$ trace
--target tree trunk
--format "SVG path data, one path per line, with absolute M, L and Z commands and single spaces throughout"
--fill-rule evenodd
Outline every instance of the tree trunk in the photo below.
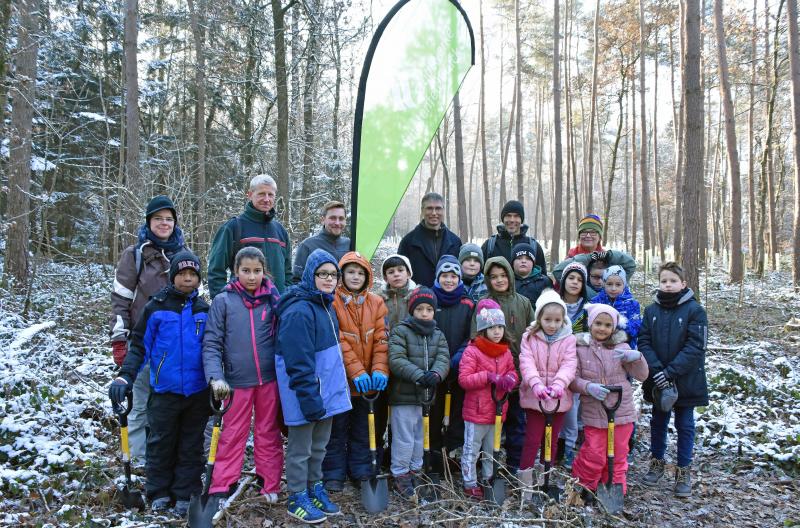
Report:
M 704 117 L 703 94 L 700 72 L 701 53 L 700 44 L 700 9 L 699 0 L 684 0 L 685 5 L 684 14 L 686 49 L 683 68 L 685 81 L 684 106 L 686 128 L 683 146 L 685 154 L 684 159 L 683 199 L 687 211 L 700 211 L 700 203 L 703 181 L 704 137 Z M 681 254 L 681 262 L 687 274 L 687 282 L 694 291 L 699 292 L 699 246 L 700 222 L 705 221 L 696 214 L 688 214 L 683 221 L 683 246 Z
M 11 1 L 5 1 L 0 6 L 0 132 L 4 127 L 6 114 L 7 94 L 8 86 L 6 81 L 8 66 L 7 45 L 11 16 Z M 1 132 L 0 136 L 5 136 Z
M 794 186 L 793 251 L 793 284 L 796 291 L 800 288 L 800 37 L 798 33 L 798 15 L 797 0 L 787 0 L 787 18 L 789 37 L 789 53 L 792 89 L 793 150 L 795 179 Z
M 631 168 L 632 186 L 631 190 L 632 194 L 631 198 L 632 212 L 631 235 L 631 255 L 635 258 L 637 254 L 638 223 L 639 219 L 638 214 L 638 192 L 637 169 L 637 133 L 636 110 L 636 103 L 635 72 L 632 78 L 631 89 L 630 104 L 629 108 L 630 114 L 631 146 Z
M 506 138 L 505 143 L 501 141 L 502 157 L 501 162 L 500 185 L 500 204 L 505 204 L 507 199 L 506 192 L 506 172 L 511 140 L 511 135 L 514 128 L 517 90 L 517 83 L 519 79 L 515 77 L 514 90 L 512 98 L 512 103 L 509 118 L 508 128 L 506 132 Z M 518 199 L 522 198 L 520 195 Z
M 723 102 L 726 146 L 731 184 L 731 214 L 730 218 L 731 234 L 730 257 L 730 280 L 734 283 L 740 283 L 743 279 L 743 272 L 741 232 L 741 192 L 739 159 L 735 125 L 735 112 L 731 92 L 723 19 L 723 0 L 714 0 L 714 22 L 718 54 L 718 66 L 720 82 L 720 95 Z
M 649 190 L 647 162 L 648 149 L 647 144 L 646 106 L 645 95 L 646 84 L 645 80 L 646 70 L 645 66 L 646 50 L 646 41 L 644 11 L 644 0 L 639 0 L 640 49 L 640 70 L 639 74 L 640 104 L 640 130 L 641 146 L 639 151 L 641 187 L 643 242 L 643 249 L 645 253 L 652 248 L 651 243 L 651 208 Z
M 618 125 L 614 145 L 612 151 L 611 163 L 609 171 L 608 186 L 605 203 L 604 212 L 605 231 L 603 235 L 603 241 L 608 246 L 610 222 L 612 195 L 613 184 L 615 175 L 620 141 L 622 137 L 624 110 L 624 102 L 626 91 L 626 81 L 625 68 L 623 64 L 621 68 L 621 85 L 618 97 Z M 625 221 L 627 225 L 627 214 Z
M 524 183 L 525 173 L 523 165 L 523 153 L 524 146 L 522 135 L 522 123 L 523 119 L 522 110 L 522 78 L 521 37 L 520 27 L 519 0 L 515 0 L 515 26 L 516 48 L 516 70 L 515 97 L 516 101 L 515 112 L 516 117 L 515 122 L 515 145 L 516 167 L 517 199 L 521 201 L 524 205 L 530 205 L 525 203 Z
M 22 291 L 27 287 L 28 275 L 28 261 L 30 230 L 30 197 L 33 107 L 37 74 L 37 43 L 39 0 L 18 0 L 18 23 L 17 46 L 14 59 L 16 65 L 9 147 L 8 218 L 10 222 L 7 235 L 5 274 L 13 279 L 12 288 L 17 291 Z
M 139 124 L 138 91 L 137 51 L 138 31 L 138 0 L 126 0 L 126 8 L 124 20 L 124 46 L 126 89 L 125 101 L 126 109 L 126 134 L 125 165 L 126 187 L 134 198 L 140 195 L 143 185 L 139 168 L 139 155 L 140 139 Z M 125 211 L 127 238 L 132 238 L 140 221 L 139 204 L 127 203 L 122 210 Z
M 554 15 L 553 28 L 553 82 L 552 86 L 553 100 L 554 165 L 554 195 L 552 216 L 553 220 L 550 261 L 552 266 L 560 261 L 559 254 L 559 249 L 561 237 L 561 223 L 562 209 L 561 205 L 562 187 L 562 155 L 561 132 L 561 93 L 560 70 L 559 37 L 560 24 L 559 19 L 559 0 L 554 0 L 553 7 Z
M 205 247 L 207 229 L 205 229 L 203 219 L 205 211 L 206 176 L 205 166 L 206 146 L 205 107 L 205 53 L 204 48 L 206 20 L 206 0 L 199 0 L 197 9 L 194 0 L 188 0 L 188 6 L 190 14 L 190 21 L 194 40 L 196 60 L 195 71 L 195 141 L 197 146 L 196 163 L 195 207 L 194 211 L 196 215 L 194 229 L 196 248 Z
M 679 123 L 675 146 L 676 152 L 674 204 L 675 213 L 673 242 L 674 252 L 674 260 L 678 262 L 682 261 L 683 233 L 683 210 L 685 202 L 682 192 L 685 176 L 684 172 L 685 154 L 683 147 L 686 131 L 686 114 L 685 110 L 686 102 L 686 76 L 685 72 L 686 50 L 686 9 L 685 0 L 680 0 L 680 77 L 681 81 L 680 98 L 678 110 L 679 114 Z
M 658 246 L 660 259 L 662 263 L 666 262 L 665 255 L 664 228 L 662 220 L 662 213 L 660 189 L 660 182 L 658 152 L 658 133 L 657 118 L 658 112 L 657 105 L 654 105 L 653 110 L 652 134 L 653 138 L 653 171 L 655 186 L 656 212 L 656 223 Z M 655 59 L 654 64 L 654 80 L 653 78 L 654 101 L 658 101 L 658 83 L 659 61 Z M 654 38 L 657 47 L 659 43 L 658 34 L 658 27 L 656 26 Z
M 454 120 L 455 159 L 456 171 L 456 195 L 459 235 L 465 239 L 469 240 L 469 232 L 467 210 L 467 206 L 468 202 L 465 187 L 463 140 L 461 117 L 461 107 L 458 93 L 456 93 L 453 106 Z
M 598 69 L 599 53 L 599 26 L 600 0 L 596 0 L 595 6 L 594 25 L 593 60 L 592 75 L 591 98 L 588 146 L 588 159 L 586 179 L 586 209 L 587 213 L 591 213 L 593 209 L 594 161 L 594 149 L 597 106 Z M 606 232 L 608 225 L 608 212 L 606 212 L 604 220 L 606 227 Z M 613 174 L 609 174 L 609 179 L 613 179 Z M 610 197 L 606 199 L 610 203 Z M 609 211 L 607 205 L 605 210 Z
M 757 26 L 757 0 L 753 1 L 752 27 L 750 60 L 751 64 L 751 77 L 749 85 L 748 134 L 748 207 L 749 247 L 750 265 L 751 269 L 756 269 L 758 260 L 756 225 L 757 217 L 755 194 L 756 181 L 755 176 L 755 158 L 754 133 L 756 72 Z
M 304 3 L 308 20 L 308 38 L 306 46 L 306 68 L 303 92 L 303 133 L 303 193 L 301 197 L 301 215 L 302 223 L 300 231 L 305 237 L 311 233 L 312 228 L 310 203 L 315 172 L 314 165 L 314 140 L 315 136 L 314 111 L 317 84 L 319 76 L 319 64 L 320 16 L 318 0 L 308 0 Z
M 289 181 L 289 159 L 288 132 L 289 118 L 285 31 L 285 10 L 281 0 L 271 0 L 273 24 L 275 74 L 278 112 L 276 145 L 277 163 L 275 177 L 277 185 L 277 196 L 288 201 Z M 284 207 L 280 213 L 284 222 L 288 221 L 288 207 Z
M 481 0 L 479 8 L 480 28 L 480 32 L 481 42 L 480 46 L 481 60 L 480 105 L 480 133 L 482 168 L 484 203 L 486 219 L 487 236 L 491 236 L 492 232 L 492 218 L 488 163 L 486 141 L 485 95 L 486 92 L 485 87 L 486 66 L 485 57 L 485 41 L 483 11 L 483 1 Z

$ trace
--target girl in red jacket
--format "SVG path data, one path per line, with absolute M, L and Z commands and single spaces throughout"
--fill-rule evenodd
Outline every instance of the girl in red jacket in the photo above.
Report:
M 458 378 L 459 383 L 465 392 L 462 414 L 465 426 L 464 445 L 461 463 L 465 492 L 468 497 L 479 499 L 483 498 L 483 491 L 478 485 L 476 466 L 478 455 L 483 448 L 482 472 L 485 480 L 492 478 L 493 462 L 489 454 L 493 452 L 495 409 L 491 393 L 492 385 L 496 386 L 496 397 L 501 398 L 515 387 L 518 380 L 512 355 L 509 348 L 510 337 L 505 328 L 505 319 L 501 307 L 495 300 L 484 299 L 478 302 L 476 317 L 478 335 L 467 346 L 461 359 Z M 503 420 L 505 420 L 508 405 L 507 401 L 503 407 Z

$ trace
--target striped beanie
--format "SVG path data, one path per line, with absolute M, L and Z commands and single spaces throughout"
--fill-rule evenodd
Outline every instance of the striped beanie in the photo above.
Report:
M 594 231 L 602 236 L 603 232 L 603 225 L 602 221 L 598 215 L 592 214 L 588 214 L 579 221 L 578 226 L 578 233 L 585 231 Z

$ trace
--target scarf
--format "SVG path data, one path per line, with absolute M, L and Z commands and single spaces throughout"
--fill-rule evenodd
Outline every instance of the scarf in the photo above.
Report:
M 671 309 L 677 306 L 679 300 L 688 292 L 688 287 L 678 292 L 666 292 L 661 290 L 657 290 L 656 297 L 661 306 L 667 309 Z
M 503 341 L 495 343 L 483 336 L 480 335 L 475 338 L 474 343 L 481 352 L 492 358 L 497 358 L 509 350 L 508 345 Z
M 448 292 L 441 288 L 437 279 L 434 284 L 433 290 L 441 307 L 449 307 L 458 304 L 465 293 L 465 289 L 463 281 L 459 281 L 458 285 L 452 292 Z
M 140 247 L 148 240 L 157 248 L 164 251 L 165 255 L 171 259 L 172 256 L 185 246 L 182 230 L 176 225 L 168 240 L 164 241 L 154 235 L 146 223 L 140 227 L 138 235 L 138 246 Z
M 268 302 L 273 310 L 276 304 L 278 295 L 276 289 L 268 279 L 264 278 L 254 294 L 250 294 L 240 282 L 236 278 L 228 284 L 227 289 L 237 292 L 242 300 L 244 305 L 249 309 L 254 309 L 263 304 Z
M 412 316 L 410 316 L 405 319 L 405 321 L 412 329 L 416 334 L 421 335 L 426 337 L 430 337 L 434 332 L 436 328 L 436 321 L 432 320 L 428 321 L 415 318 Z

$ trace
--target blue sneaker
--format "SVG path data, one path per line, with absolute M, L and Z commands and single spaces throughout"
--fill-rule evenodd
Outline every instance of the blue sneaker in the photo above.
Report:
M 287 506 L 288 515 L 308 524 L 315 524 L 323 522 L 327 519 L 326 515 L 316 507 L 309 496 L 308 491 L 304 491 L 292 494 L 288 497 Z
M 307 491 L 314 505 L 326 515 L 337 515 L 341 513 L 340 508 L 329 499 L 327 492 L 322 481 L 318 481 Z

